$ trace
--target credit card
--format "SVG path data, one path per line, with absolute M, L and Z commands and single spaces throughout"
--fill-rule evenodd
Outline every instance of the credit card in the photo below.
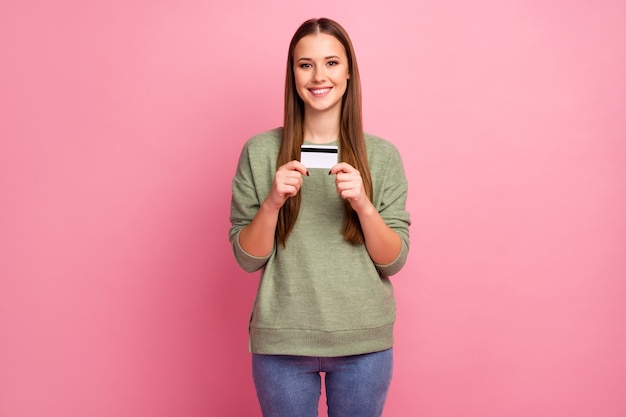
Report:
M 301 158 L 300 162 L 307 168 L 322 168 L 329 169 L 338 163 L 338 146 L 334 145 L 301 145 Z

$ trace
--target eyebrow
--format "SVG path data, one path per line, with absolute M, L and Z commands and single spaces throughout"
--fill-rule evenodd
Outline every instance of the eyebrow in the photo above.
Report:
M 328 56 L 323 58 L 325 59 L 323 60 L 334 59 L 342 59 L 338 56 Z M 310 61 L 313 60 L 312 58 L 304 57 L 297 59 L 297 62 L 301 61 L 306 60 Z

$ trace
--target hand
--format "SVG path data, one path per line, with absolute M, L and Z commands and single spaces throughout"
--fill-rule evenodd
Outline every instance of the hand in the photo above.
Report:
M 266 201 L 273 209 L 279 210 L 288 198 L 297 195 L 303 183 L 302 175 L 309 175 L 305 166 L 295 159 L 278 168 L 275 174 L 273 184 L 269 194 L 266 199 Z
M 370 201 L 364 189 L 362 178 L 359 171 L 346 162 L 341 162 L 332 167 L 329 173 L 329 175 L 336 174 L 335 184 L 337 192 L 341 197 L 343 199 L 348 201 L 353 209 L 358 213 L 372 206 Z

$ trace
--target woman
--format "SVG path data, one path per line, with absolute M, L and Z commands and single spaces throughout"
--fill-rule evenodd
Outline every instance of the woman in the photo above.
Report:
M 263 269 L 249 327 L 254 382 L 264 417 L 305 417 L 317 415 L 322 373 L 324 373 L 329 417 L 365 417 L 381 415 L 392 373 L 393 324 L 395 319 L 395 303 L 389 277 L 401 269 L 407 257 L 409 244 L 409 215 L 405 208 L 407 185 L 400 156 L 394 146 L 384 140 L 364 133 L 362 128 L 360 79 L 354 50 L 346 31 L 336 22 L 324 18 L 305 21 L 292 37 L 288 54 L 283 127 L 260 134 L 249 140 L 243 148 L 232 187 L 230 239 L 237 262 L 248 272 Z M 300 150 L 303 145 L 336 145 L 339 149 L 339 162 L 330 169 L 308 168 L 300 162 Z

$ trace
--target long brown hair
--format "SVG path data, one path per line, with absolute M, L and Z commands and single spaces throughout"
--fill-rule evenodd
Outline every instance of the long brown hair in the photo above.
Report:
M 290 43 L 287 62 L 285 90 L 283 136 L 276 166 L 281 166 L 290 161 L 300 159 L 300 148 L 303 142 L 304 110 L 304 103 L 297 93 L 295 86 L 293 54 L 297 43 L 305 36 L 318 33 L 323 33 L 333 36 L 343 45 L 348 59 L 349 77 L 347 88 L 342 100 L 339 138 L 340 160 L 349 164 L 359 170 L 367 196 L 371 199 L 373 194 L 372 181 L 368 162 L 363 129 L 362 116 L 360 78 L 355 53 L 350 38 L 343 27 L 331 19 L 321 18 L 306 21 L 296 31 Z M 301 193 L 288 199 L 280 209 L 276 233 L 278 241 L 285 247 L 287 238 L 295 224 L 301 206 Z M 344 217 L 341 232 L 345 240 L 355 244 L 364 244 L 364 238 L 358 216 L 348 202 L 344 200 Z

